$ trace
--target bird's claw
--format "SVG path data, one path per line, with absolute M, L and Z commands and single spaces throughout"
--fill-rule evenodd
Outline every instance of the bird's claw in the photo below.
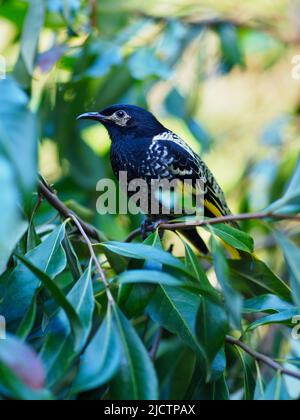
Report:
M 142 239 L 145 240 L 146 240 L 149 232 L 149 228 L 152 226 L 152 222 L 150 220 L 146 219 L 147 220 L 144 220 L 141 226 L 141 231 Z
M 147 239 L 147 237 L 150 232 L 154 232 L 158 230 L 159 230 L 160 225 L 161 225 L 167 222 L 166 220 L 159 220 L 155 222 L 150 221 L 150 220 L 147 219 L 142 223 L 141 228 L 141 232 L 143 240 Z
M 153 231 L 157 231 L 161 225 L 167 222 L 168 221 L 161 219 L 163 220 L 159 220 L 152 224 L 152 227 Z

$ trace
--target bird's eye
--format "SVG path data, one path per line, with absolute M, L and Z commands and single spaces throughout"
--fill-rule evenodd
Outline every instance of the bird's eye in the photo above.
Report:
M 117 111 L 116 114 L 117 117 L 121 119 L 125 117 L 126 115 L 127 114 L 123 111 Z

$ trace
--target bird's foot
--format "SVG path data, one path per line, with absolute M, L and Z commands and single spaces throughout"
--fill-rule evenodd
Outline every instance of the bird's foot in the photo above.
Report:
M 168 220 L 161 219 L 154 222 L 148 219 L 147 219 L 142 223 L 141 228 L 141 232 L 143 240 L 145 240 L 150 232 L 154 232 L 158 230 L 159 230 L 160 225 L 161 225 L 168 222 Z
M 145 240 L 147 239 L 148 234 L 151 229 L 152 224 L 151 220 L 147 219 L 146 219 L 142 222 L 141 227 L 141 231 L 142 239 Z
M 160 226 L 163 224 L 168 223 L 168 220 L 166 219 L 161 219 L 157 221 L 152 224 L 152 228 L 154 232 L 155 231 L 159 230 Z

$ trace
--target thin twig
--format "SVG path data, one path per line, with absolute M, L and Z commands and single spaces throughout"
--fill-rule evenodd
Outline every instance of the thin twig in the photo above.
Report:
M 44 183 L 40 181 L 38 183 L 38 190 L 39 194 L 45 198 L 51 206 L 55 208 L 64 219 L 68 219 L 73 215 L 75 215 L 80 224 L 86 234 L 91 238 L 97 241 L 101 240 L 97 231 L 91 226 L 87 224 L 77 216 L 75 214 L 75 213 L 62 203 L 52 189 Z
M 217 224 L 251 220 L 265 220 L 269 219 L 276 220 L 289 220 L 293 221 L 300 222 L 300 216 L 297 215 L 283 214 L 263 213 L 248 213 L 235 215 L 231 215 L 214 218 L 210 219 L 206 219 L 201 221 L 190 222 L 168 223 L 162 223 L 156 226 L 158 230 L 168 230 L 172 231 L 181 230 L 188 230 L 194 227 L 200 227 Z M 141 229 L 136 229 L 126 238 L 125 242 L 130 242 L 141 234 Z M 154 231 L 153 230 L 153 226 L 150 226 L 146 229 L 150 232 Z
M 163 330 L 161 327 L 159 328 L 158 328 L 157 332 L 156 332 L 153 344 L 149 352 L 150 357 L 153 361 L 156 357 L 157 351 L 158 351 L 162 336 Z
M 91 16 L 90 15 L 91 25 L 92 27 L 97 28 L 97 0 L 90 0 Z
M 108 299 L 112 304 L 114 303 L 114 299 L 110 291 L 110 287 L 109 283 L 106 278 L 105 274 L 96 255 L 92 244 L 88 236 L 82 226 L 80 222 L 74 214 L 71 214 L 70 217 L 76 225 L 82 236 L 89 249 L 90 254 L 95 264 L 95 265 L 105 287 Z
M 294 378 L 300 380 L 300 373 L 287 369 L 283 366 L 275 361 L 271 358 L 265 355 L 254 350 L 247 345 L 241 341 L 229 336 L 226 337 L 226 342 L 231 345 L 233 345 L 239 347 L 252 357 L 257 361 L 259 361 L 263 363 L 272 369 L 283 374 Z

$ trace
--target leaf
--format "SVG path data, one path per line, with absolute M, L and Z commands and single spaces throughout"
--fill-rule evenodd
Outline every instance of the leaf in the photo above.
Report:
M 216 400 L 224 401 L 228 401 L 230 398 L 229 394 L 229 390 L 226 382 L 224 373 L 219 374 L 218 378 L 215 379 L 207 383 L 207 378 L 204 371 L 202 366 L 199 364 L 197 364 L 191 381 L 190 388 L 185 397 L 186 400 L 211 401 L 218 401 Z
M 43 285 L 50 293 L 52 297 L 59 307 L 63 309 L 65 313 L 68 317 L 74 336 L 77 340 L 81 339 L 82 333 L 82 326 L 77 314 L 73 307 L 66 298 L 63 293 L 47 274 L 46 274 L 33 265 L 30 261 L 25 258 L 21 256 L 17 256 L 28 269 L 40 280 Z
M 190 274 L 181 261 L 174 257 L 169 253 L 149 245 L 141 244 L 135 244 L 116 242 L 108 242 L 100 245 L 104 248 L 108 249 L 116 254 L 129 258 L 146 260 L 146 261 L 150 260 L 166 266 L 172 267 L 190 276 Z
M 18 377 L 22 379 L 24 383 L 33 389 L 42 389 L 45 381 L 45 376 L 43 367 L 37 356 L 29 346 L 12 336 L 8 336 L 5 340 L 0 340 L 0 360 L 13 370 Z M 24 364 L 24 359 L 27 362 Z
M 207 299 L 203 298 L 201 301 L 197 316 L 196 331 L 197 337 L 202 348 L 205 352 L 207 360 L 211 363 L 213 362 L 216 356 L 224 345 L 226 335 L 229 329 L 227 316 L 223 308 Z
M 252 313 L 265 312 L 269 313 L 280 312 L 287 310 L 294 309 L 292 304 L 281 299 L 275 295 L 268 294 L 266 295 L 261 295 L 261 296 L 246 300 L 244 303 L 243 313 Z
M 114 306 L 114 319 L 122 347 L 122 355 L 120 368 L 111 385 L 111 393 L 113 399 L 124 400 L 154 400 L 158 399 L 158 383 L 155 371 L 149 356 L 142 342 L 133 327 L 118 308 Z
M 73 278 L 76 282 L 82 275 L 82 270 L 79 259 L 78 258 L 71 242 L 67 236 L 66 235 L 63 241 L 63 247 L 65 251 L 68 263 L 68 265 L 72 273 Z
M 266 316 L 256 321 L 250 325 L 247 329 L 247 331 L 251 331 L 256 329 L 257 328 L 265 325 L 278 324 L 282 324 L 293 325 L 293 321 L 292 323 L 294 317 L 299 316 L 300 309 L 289 309 L 291 310 L 286 310 L 272 315 Z
M 241 261 L 237 260 L 228 262 L 230 269 L 230 281 L 233 286 L 242 293 L 246 293 L 252 296 L 257 296 L 271 293 L 278 296 L 284 300 L 289 301 L 291 300 L 291 291 L 288 286 L 278 277 L 273 273 L 265 263 L 256 259 L 251 261 L 245 260 Z
M 36 58 L 36 56 L 40 32 L 43 26 L 45 15 L 45 4 L 43 0 L 30 0 L 30 6 L 23 28 L 21 43 L 21 55 L 23 59 L 28 72 L 31 76 L 33 74 Z
M 222 288 L 224 294 L 225 302 L 225 306 L 229 315 L 229 319 L 235 328 L 240 329 L 241 327 L 241 315 L 243 300 L 240 294 L 235 291 L 232 287 L 230 283 L 230 276 L 229 263 L 226 259 L 224 252 L 214 238 L 213 241 L 213 245 L 214 263 L 216 275 L 219 282 Z
M 226 71 L 230 71 L 234 66 L 238 65 L 243 68 L 245 66 L 243 54 L 242 50 L 239 43 L 237 29 L 233 24 L 229 23 L 225 23 L 218 26 L 217 31 L 220 37 L 222 51 L 225 68 Z
M 267 208 L 266 211 L 272 213 L 296 213 L 300 211 L 300 159 L 299 159 L 294 173 L 290 182 L 282 198 L 276 201 Z
M 266 388 L 264 395 L 261 399 L 261 400 L 268 401 L 286 401 L 290 399 L 288 391 L 286 385 L 285 381 L 279 371 L 274 378 L 269 384 Z
M 131 270 L 124 273 L 119 276 L 118 281 L 121 284 L 149 283 L 158 284 L 162 284 L 168 286 L 183 286 L 186 284 L 182 281 L 169 274 L 161 271 L 151 270 Z
M 16 181 L 13 167 L 9 163 L 3 156 L 0 156 L 0 188 L 1 192 L 0 199 L 0 205 L 2 214 L 0 228 L 0 274 L 2 274 L 6 269 L 8 261 L 17 243 L 25 233 L 28 223 L 22 221 L 21 214 L 18 203 L 20 199 L 20 196 Z
M 283 251 L 285 257 L 286 263 L 289 269 L 290 275 L 290 280 L 293 292 L 293 299 L 296 304 L 300 307 L 300 249 L 292 242 L 288 239 L 282 234 L 278 232 L 274 234 L 276 238 Z
M 58 314 L 51 321 L 48 329 L 47 334 L 41 353 L 41 357 L 47 369 L 47 379 L 49 384 L 54 384 L 69 367 L 75 356 L 84 346 L 90 333 L 92 325 L 92 319 L 95 305 L 94 301 L 92 280 L 91 275 L 91 263 L 67 296 L 67 300 L 78 315 L 82 328 L 83 328 L 80 342 L 75 343 L 70 334 L 71 329 L 70 324 L 63 310 L 60 310 Z
M 252 401 L 254 397 L 256 385 L 256 383 L 253 372 L 252 365 L 252 360 L 245 356 L 243 352 L 239 347 L 235 346 L 235 349 L 241 361 L 243 367 L 244 377 L 244 399 L 248 401 Z
M 30 305 L 25 315 L 25 316 L 19 326 L 16 334 L 21 340 L 25 341 L 28 336 L 30 333 L 34 325 L 36 317 L 37 311 L 37 301 L 38 291 L 37 291 L 34 296 Z
M 2 298 L 0 302 L 0 313 L 5 313 L 6 319 L 8 324 L 14 324 L 23 318 L 32 301 L 35 291 L 39 286 L 39 282 L 35 274 L 30 271 L 25 265 L 20 263 L 12 272 L 10 276 L 0 280 L 0 294 Z M 53 230 L 53 232 L 46 238 L 42 244 L 30 251 L 25 256 L 26 260 L 30 261 L 33 265 L 50 276 L 51 278 L 55 278 L 60 273 L 64 270 L 66 263 L 66 258 L 61 246 L 62 241 L 65 235 L 65 223 Z M 12 300 L 18 302 L 18 305 L 11 305 Z
M 159 286 L 156 290 L 147 310 L 153 321 L 157 323 L 172 333 L 175 334 L 196 353 L 197 357 L 206 365 L 206 355 L 199 342 L 196 336 L 196 322 L 199 306 L 201 302 L 201 297 L 182 289 L 173 288 L 165 286 Z
M 219 294 L 210 283 L 204 270 L 199 260 L 199 257 L 197 257 L 189 245 L 185 242 L 184 244 L 185 248 L 185 263 L 187 268 L 199 284 L 202 291 L 206 292 L 210 295 L 214 297 L 216 301 L 219 301 Z
M 29 99 L 16 83 L 9 78 L 4 80 L 0 80 L 0 89 L 1 93 L 0 112 L 1 117 L 0 124 L 0 149 L 3 153 L 10 161 L 14 166 L 17 177 L 17 183 L 21 186 L 22 192 L 26 193 L 26 197 L 30 196 L 35 187 L 36 182 L 37 164 L 37 138 L 38 140 L 36 118 L 28 108 Z M 26 141 L 24 141 L 24 133 L 26 133 Z
M 237 249 L 245 252 L 252 253 L 254 252 L 254 242 L 252 238 L 246 233 L 240 230 L 228 225 L 222 224 L 217 225 L 211 225 L 209 230 L 212 230 L 214 234 L 223 240 L 223 241 Z
M 121 345 L 119 336 L 117 333 L 117 328 L 113 320 L 110 307 L 109 306 L 107 314 L 101 326 L 87 347 L 81 359 L 78 373 L 72 387 L 72 395 L 100 387 L 109 381 L 114 376 L 118 369 L 121 357 Z

